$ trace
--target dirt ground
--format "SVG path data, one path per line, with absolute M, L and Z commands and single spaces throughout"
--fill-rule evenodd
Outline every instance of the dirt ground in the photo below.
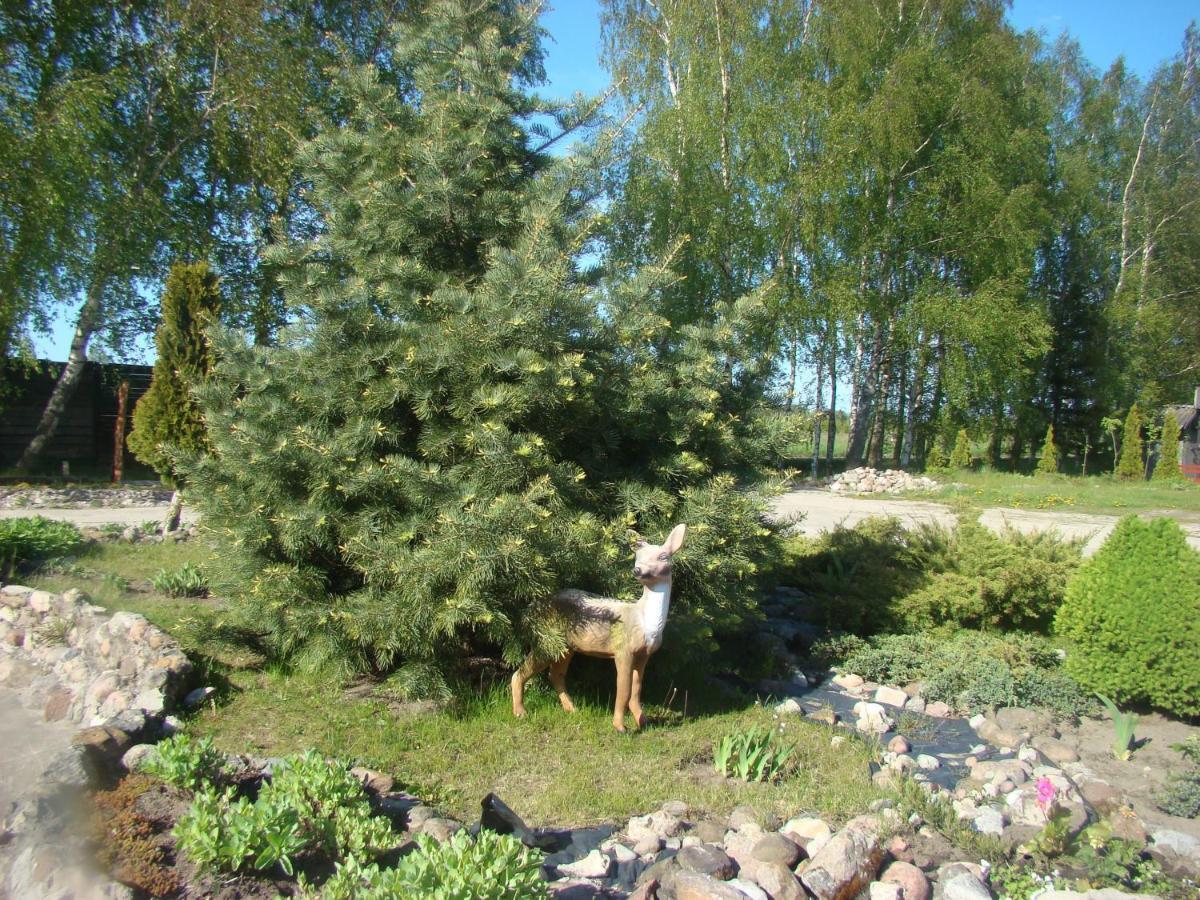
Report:
M 1170 746 L 1200 735 L 1200 728 L 1164 718 L 1156 713 L 1140 716 L 1134 734 L 1139 747 L 1128 761 L 1117 760 L 1112 753 L 1113 723 L 1107 719 L 1084 718 L 1078 726 L 1059 725 L 1061 740 L 1079 753 L 1081 762 L 1099 778 L 1125 793 L 1138 816 L 1148 825 L 1162 826 L 1200 839 L 1200 819 L 1186 819 L 1168 815 L 1157 808 L 1155 800 L 1171 772 L 1181 772 L 1187 765 L 1183 756 Z

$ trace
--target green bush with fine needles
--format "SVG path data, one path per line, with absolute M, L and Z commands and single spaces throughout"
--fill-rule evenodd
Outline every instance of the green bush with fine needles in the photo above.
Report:
M 1055 622 L 1058 633 L 1073 643 L 1066 658 L 1066 672 L 1082 684 L 1124 705 L 1144 703 L 1174 716 L 1200 715 L 1200 553 L 1188 546 L 1184 532 L 1173 519 L 1163 518 L 1147 521 L 1131 516 L 1121 520 L 1100 551 L 1080 568 L 1071 580 Z

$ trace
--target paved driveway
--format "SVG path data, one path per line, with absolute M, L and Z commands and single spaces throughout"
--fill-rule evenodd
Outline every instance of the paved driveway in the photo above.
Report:
M 782 518 L 802 513 L 804 517 L 796 529 L 802 534 L 811 535 L 830 530 L 840 524 L 849 528 L 871 516 L 894 516 L 909 526 L 927 522 L 951 525 L 957 520 L 953 511 L 945 505 L 924 501 L 858 497 L 812 489 L 792 491 L 777 498 L 771 503 L 775 515 Z M 1084 555 L 1091 555 L 1103 544 L 1118 520 L 1116 516 L 1089 514 L 1052 510 L 1042 511 L 990 508 L 983 511 L 980 517 L 981 524 L 998 531 L 1010 527 L 1022 532 L 1053 531 L 1065 537 L 1085 539 Z M 1200 516 L 1175 516 L 1188 534 L 1188 542 L 1200 551 Z M 1167 511 L 1143 515 L 1173 515 Z

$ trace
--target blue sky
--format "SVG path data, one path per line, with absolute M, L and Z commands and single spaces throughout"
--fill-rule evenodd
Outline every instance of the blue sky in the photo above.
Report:
M 1158 64 L 1179 51 L 1184 30 L 1189 22 L 1200 17 L 1200 9 L 1194 0 L 1149 0 L 1139 3 L 1132 0 L 1014 0 L 1008 19 L 1016 29 L 1040 31 L 1051 42 L 1065 31 L 1080 42 L 1086 56 L 1101 69 L 1105 69 L 1120 55 L 1141 78 L 1147 78 Z M 601 92 L 610 82 L 600 63 L 599 0 L 559 0 L 549 3 L 543 22 L 550 35 L 546 67 L 549 83 L 542 91 L 549 96 L 568 96 L 577 91 L 591 94 Z M 74 308 L 59 316 L 51 335 L 41 337 L 35 342 L 39 357 L 65 361 L 73 328 Z M 148 361 L 153 348 L 151 339 L 145 340 L 129 361 Z

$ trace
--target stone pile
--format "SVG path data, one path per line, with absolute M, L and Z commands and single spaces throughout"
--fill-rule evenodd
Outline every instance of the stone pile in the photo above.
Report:
M 140 615 L 123 612 L 110 616 L 75 589 L 60 595 L 19 585 L 0 586 L 0 684 L 15 691 L 25 706 L 38 710 L 46 721 L 68 721 L 84 726 L 73 736 L 71 745 L 55 757 L 13 810 L 0 810 L 4 816 L 4 859 L 0 860 L 0 896 L 128 898 L 132 891 L 105 878 L 90 865 L 91 852 L 78 821 L 88 813 L 81 806 L 88 790 L 107 783 L 124 769 L 119 760 L 138 742 L 158 739 L 178 725 L 169 714 L 185 687 L 192 665 L 176 642 Z
M 59 595 L 18 585 L 0 587 L 0 683 L 21 691 L 26 705 L 40 708 L 47 721 L 69 720 L 85 726 L 100 725 L 129 709 L 137 709 L 148 715 L 162 715 L 178 697 L 191 671 L 191 664 L 176 641 L 141 616 L 123 611 L 110 616 L 100 607 L 93 606 L 84 594 L 75 589 Z
M 901 470 L 879 470 L 867 467 L 860 467 L 837 475 L 829 482 L 829 491 L 836 493 L 867 494 L 895 494 L 918 491 L 933 491 L 940 487 L 939 482 L 924 476 L 917 476 Z
M 172 496 L 172 490 L 147 487 L 95 488 L 74 487 L 58 488 L 22 488 L 0 488 L 0 509 L 77 508 L 101 507 L 120 508 L 154 506 L 169 502 Z

